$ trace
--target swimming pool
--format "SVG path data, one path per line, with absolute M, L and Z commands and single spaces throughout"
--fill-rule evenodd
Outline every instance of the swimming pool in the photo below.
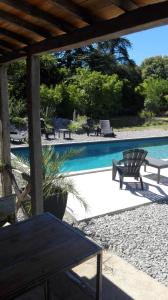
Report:
M 61 172 L 74 172 L 87 170 L 101 168 L 105 168 L 110 167 L 113 159 L 117 160 L 122 158 L 122 152 L 125 150 L 135 148 L 142 148 L 148 151 L 148 155 L 157 158 L 165 159 L 168 158 L 168 137 L 164 138 L 152 138 L 131 140 L 115 141 L 96 142 L 58 145 L 53 145 L 55 151 L 60 152 L 64 152 L 70 149 L 81 149 L 82 147 L 82 152 L 78 156 L 66 161 L 61 170 Z M 24 148 L 16 148 L 12 149 L 12 153 L 23 158 L 28 158 L 29 154 L 29 149 L 25 147 Z

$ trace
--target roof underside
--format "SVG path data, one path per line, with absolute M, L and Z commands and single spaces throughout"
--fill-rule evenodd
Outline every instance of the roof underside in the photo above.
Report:
M 57 51 L 80 47 L 98 40 L 105 40 L 118 37 L 129 33 L 165 24 L 168 24 L 168 1 L 157 0 L 0 0 L 0 63 L 4 63 L 27 55 L 36 54 L 52 50 Z

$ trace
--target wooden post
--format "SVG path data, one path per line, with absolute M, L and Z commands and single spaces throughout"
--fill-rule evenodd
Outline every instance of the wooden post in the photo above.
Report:
M 8 96 L 8 86 L 7 71 L 7 67 L 6 65 L 2 65 L 1 67 L 0 65 L 0 122 L 1 120 L 0 129 L 0 148 L 1 146 L 0 154 L 0 158 L 2 162 L 2 163 L 10 165 L 11 164 L 10 145 L 10 122 L 9 117 Z M 5 171 L 1 174 L 2 190 L 2 195 L 6 196 L 11 194 L 12 192 L 12 188 L 10 179 L 8 173 L 4 170 Z
M 38 56 L 27 56 L 27 70 L 28 104 L 28 118 L 29 136 L 30 158 L 30 165 L 31 187 L 32 209 L 33 216 L 39 214 L 43 212 L 43 207 L 42 184 L 42 156 L 41 137 L 40 114 L 40 64 Z

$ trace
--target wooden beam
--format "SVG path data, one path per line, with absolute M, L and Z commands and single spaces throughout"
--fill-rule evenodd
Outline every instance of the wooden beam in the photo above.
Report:
M 27 56 L 27 69 L 28 101 L 28 114 L 29 136 L 30 162 L 31 189 L 32 212 L 34 216 L 43 212 L 43 207 L 42 184 L 42 152 L 41 141 L 40 106 L 40 64 L 38 56 Z
M 7 41 L 0 39 L 0 45 L 5 47 L 6 48 L 10 50 L 15 50 L 18 48 L 11 43 Z
M 47 30 L 40 26 L 36 24 L 37 25 L 28 22 L 15 16 L 12 14 L 5 12 L 1 10 L 0 13 L 0 18 L 6 21 L 17 25 L 33 32 L 43 37 L 47 38 L 51 37 L 50 33 Z
M 26 51 L 32 54 L 37 54 L 42 53 L 48 51 L 59 51 L 66 50 L 83 46 L 97 41 L 113 39 L 124 35 L 146 29 L 165 24 L 168 24 L 168 1 L 163 2 L 139 8 L 135 10 L 130 11 L 118 17 L 114 18 L 110 20 L 100 22 L 96 24 L 79 29 L 74 32 L 69 34 L 65 34 L 54 38 L 54 37 L 35 44 L 31 46 L 23 48 L 25 52 Z M 0 63 L 4 63 L 24 56 L 24 53 L 20 53 L 17 51 L 4 57 L 0 58 Z
M 9 52 L 7 51 L 6 51 L 0 47 L 0 53 L 1 55 L 5 55 Z
M 120 0 L 110 0 L 113 4 L 120 8 L 124 11 L 126 12 L 132 10 L 139 8 L 138 7 L 138 5 L 133 2 L 134 1 L 128 0 L 124 0 L 126 1 Z
M 34 41 L 31 39 L 27 37 L 25 37 L 22 35 L 9 30 L 5 28 L 0 28 L 0 34 L 7 36 L 13 39 L 25 44 L 26 45 L 32 44 Z
M 30 4 L 23 0 L 22 1 L 12 0 L 2 0 L 0 1 L 11 6 L 24 12 L 29 15 L 36 17 L 39 19 L 46 21 L 51 24 L 58 27 L 61 30 L 68 33 L 76 29 L 73 25 L 65 21 L 58 17 L 54 16 L 49 13 L 42 10 Z
M 11 165 L 10 144 L 10 124 L 9 117 L 8 96 L 8 86 L 7 71 L 7 67 L 1 65 L 0 70 L 0 111 L 1 131 L 1 159 L 3 164 L 6 164 Z M 2 192 L 3 196 L 11 195 L 12 191 L 12 190 L 10 178 L 6 170 L 4 170 L 1 175 L 2 187 Z
M 77 4 L 73 2 L 70 0 L 52 0 L 52 2 L 56 4 L 59 7 L 66 10 L 72 14 L 76 17 L 77 17 L 85 22 L 89 24 L 93 24 L 98 21 L 102 20 L 102 18 L 95 16 L 94 16 L 85 8 L 81 7 Z

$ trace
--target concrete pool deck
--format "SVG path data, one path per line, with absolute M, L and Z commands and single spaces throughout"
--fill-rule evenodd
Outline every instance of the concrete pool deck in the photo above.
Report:
M 79 202 L 71 195 L 68 196 L 67 211 L 78 221 L 107 214 L 115 213 L 123 210 L 130 209 L 143 205 L 148 204 L 162 200 L 168 197 L 168 169 L 161 170 L 161 177 L 160 184 L 157 184 L 157 169 L 148 166 L 146 172 L 142 166 L 141 173 L 143 177 L 144 186 L 144 190 L 141 190 L 140 183 L 132 178 L 125 178 L 122 191 L 119 188 L 119 179 L 117 174 L 116 180 L 112 182 L 112 171 L 110 170 L 101 172 L 91 173 L 80 175 L 76 175 L 71 178 L 75 184 L 76 188 L 88 205 L 88 209 L 86 211 Z

